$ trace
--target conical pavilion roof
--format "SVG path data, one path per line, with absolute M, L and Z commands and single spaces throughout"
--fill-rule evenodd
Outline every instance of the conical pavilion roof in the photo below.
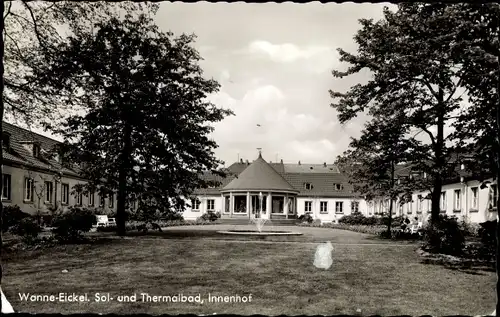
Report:
M 297 192 L 283 177 L 262 158 L 260 153 L 259 157 L 253 162 L 234 179 L 222 189 L 222 191 L 235 190 L 257 190 L 290 191 Z

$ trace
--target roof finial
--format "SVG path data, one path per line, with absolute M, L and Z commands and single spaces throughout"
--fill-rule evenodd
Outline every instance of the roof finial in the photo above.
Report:
M 262 158 L 261 153 L 262 148 L 257 148 L 257 149 L 259 153 L 259 158 Z

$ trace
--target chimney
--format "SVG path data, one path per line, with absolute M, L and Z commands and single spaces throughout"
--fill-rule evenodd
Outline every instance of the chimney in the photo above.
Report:
M 281 162 L 282 165 L 283 163 L 283 159 L 282 158 L 280 162 Z
M 301 165 L 301 163 L 302 162 L 298 161 L 298 165 Z
M 324 162 L 324 166 L 326 169 L 327 165 L 326 162 Z

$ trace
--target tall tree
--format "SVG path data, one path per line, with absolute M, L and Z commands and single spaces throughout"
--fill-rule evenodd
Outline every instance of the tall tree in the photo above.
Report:
M 440 4 L 404 3 L 399 5 L 395 13 L 384 7 L 384 19 L 377 22 L 364 19 L 360 20 L 362 27 L 355 36 L 355 40 L 358 45 L 358 54 L 351 54 L 339 48 L 340 60 L 352 65 L 345 71 L 333 71 L 334 76 L 340 78 L 354 74 L 366 68 L 373 74 L 367 84 L 356 84 L 346 93 L 330 91 L 331 97 L 338 101 L 331 104 L 338 112 L 338 117 L 341 122 L 346 122 L 365 111 L 371 115 L 382 113 L 390 120 L 388 114 L 403 112 L 405 115 L 402 123 L 410 128 L 412 132 L 420 131 L 426 134 L 429 141 L 418 149 L 419 153 L 428 152 L 428 159 L 419 162 L 421 169 L 433 180 L 432 201 L 432 221 L 438 221 L 440 196 L 444 178 L 450 171 L 449 159 L 450 147 L 447 143 L 449 139 L 445 132 L 445 128 L 459 107 L 461 96 L 455 96 L 464 72 L 457 65 L 457 58 L 449 52 L 453 37 L 446 32 L 455 25 L 447 19 L 447 5 Z M 399 102 L 388 106 L 388 100 L 405 98 L 405 103 Z M 408 139 L 414 138 L 413 134 L 407 134 Z
M 389 198 L 389 204 L 387 236 L 391 238 L 391 228 L 394 203 L 402 198 L 406 198 L 411 191 L 414 182 L 398 182 L 396 172 L 399 165 L 413 159 L 414 148 L 418 146 L 418 142 L 404 138 L 408 128 L 403 122 L 404 114 L 390 118 L 390 122 L 385 118 L 376 117 L 366 124 L 359 139 L 352 139 L 349 149 L 337 159 L 337 164 L 345 169 L 349 177 L 349 182 L 354 186 L 354 190 L 364 196 L 369 201 L 380 197 Z
M 102 186 L 109 191 L 118 191 L 117 212 L 117 229 L 119 236 L 125 234 L 125 213 L 131 194 L 135 194 L 141 206 L 164 214 L 184 207 L 184 197 L 188 197 L 196 187 L 207 185 L 199 174 L 206 169 L 221 174 L 218 168 L 223 163 L 215 159 L 213 151 L 218 145 L 207 136 L 213 129 L 210 124 L 221 120 L 233 112 L 219 108 L 205 99 L 208 95 L 217 91 L 219 87 L 217 81 L 204 79 L 199 63 L 201 57 L 192 46 L 194 35 L 183 35 L 174 38 L 173 34 L 161 32 L 150 17 L 142 14 L 137 18 L 129 16 L 122 21 L 114 19 L 95 25 L 95 32 L 81 32 L 58 46 L 58 56 L 54 55 L 44 68 L 40 68 L 32 75 L 36 78 L 44 78 L 46 85 L 41 88 L 68 92 L 79 91 L 78 101 L 85 110 L 83 114 L 72 115 L 62 128 L 53 130 L 63 135 L 75 161 L 82 165 L 83 175 L 90 180 L 87 190 Z
M 467 75 L 464 79 L 463 85 L 468 90 L 469 105 L 463 109 L 455 124 L 456 130 L 455 137 L 458 148 L 474 155 L 473 164 L 469 164 L 469 168 L 483 179 L 493 176 L 497 184 L 500 177 L 500 48 L 499 40 L 500 36 L 500 5 L 495 3 L 485 4 L 478 4 L 468 3 L 455 6 L 455 12 L 454 19 L 461 23 L 454 31 L 456 38 L 454 53 L 461 57 L 463 66 Z M 500 311 L 500 226 L 497 225 L 497 250 L 496 254 L 497 284 L 497 299 L 496 312 Z M 497 206 L 500 206 L 500 197 L 497 196 Z
M 68 109 L 67 99 L 71 99 L 72 94 L 63 95 L 62 92 L 42 90 L 36 82 L 38 78 L 30 77 L 30 82 L 25 75 L 29 74 L 41 64 L 47 55 L 57 54 L 56 46 L 66 41 L 66 34 L 72 34 L 91 29 L 93 24 L 102 21 L 106 21 L 112 17 L 119 18 L 123 15 L 140 13 L 155 14 L 158 8 L 158 4 L 145 4 L 129 2 L 112 3 L 108 2 L 89 2 L 71 1 L 49 2 L 21 0 L 4 2 L 3 18 L 4 28 L 2 29 L 5 43 L 4 58 L 5 67 L 4 80 L 5 90 L 2 97 L 6 113 L 21 121 L 27 121 L 33 124 L 41 124 L 45 121 L 51 122 L 61 117 Z
M 5 114 L 9 115 L 18 120 L 36 124 L 53 121 L 66 108 L 65 100 L 71 99 L 72 94 L 63 95 L 59 92 L 42 90 L 37 87 L 37 78 L 31 77 L 31 81 L 26 81 L 25 75 L 30 73 L 38 66 L 45 55 L 57 54 L 53 49 L 54 45 L 64 41 L 65 37 L 60 30 L 64 28 L 74 33 L 87 28 L 91 23 L 108 20 L 112 16 L 139 11 L 154 14 L 158 8 L 158 4 L 141 4 L 129 2 L 112 3 L 108 2 L 90 2 L 70 1 L 48 2 L 22 0 L 2 2 L 1 7 L 3 14 L 2 24 L 0 28 L 2 35 L 0 49 L 4 55 L 2 62 L 2 82 L 0 88 L 2 96 L 0 108 L 0 121 L 3 121 Z M 0 219 L 3 219 L 3 206 L 0 201 Z M 2 165 L 3 151 L 0 145 L 0 165 Z M 0 232 L 0 259 L 1 255 L 2 236 Z M 0 263 L 0 286 L 2 278 L 2 268 Z M 3 130 L 0 124 L 0 135 Z

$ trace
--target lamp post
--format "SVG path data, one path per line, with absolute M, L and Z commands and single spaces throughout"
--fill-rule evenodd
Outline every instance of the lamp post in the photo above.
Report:
M 262 192 L 259 192 L 260 208 L 259 218 L 261 216 L 263 208 L 262 209 L 263 205 L 262 207 L 263 197 Z

